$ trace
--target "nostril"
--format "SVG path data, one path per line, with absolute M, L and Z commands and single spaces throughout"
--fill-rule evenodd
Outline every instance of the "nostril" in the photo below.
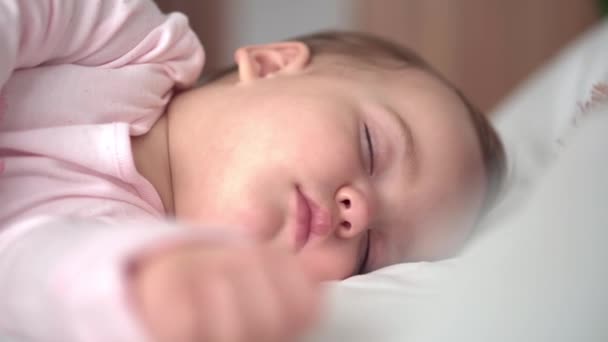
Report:
M 351 227 L 351 226 L 350 222 L 346 221 L 342 221 L 341 225 L 345 228 L 350 229 Z
M 351 203 L 349 199 L 344 199 L 346 200 L 342 200 L 341 203 L 344 205 L 346 209 L 349 209 L 351 207 Z

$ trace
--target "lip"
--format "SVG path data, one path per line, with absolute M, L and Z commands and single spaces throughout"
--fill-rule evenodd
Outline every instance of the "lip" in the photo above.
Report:
M 322 208 L 308 197 L 306 195 L 299 186 L 296 186 L 297 203 L 296 210 L 296 247 L 298 250 L 304 247 L 313 235 L 323 236 L 327 234 L 331 228 L 331 217 L 328 212 Z

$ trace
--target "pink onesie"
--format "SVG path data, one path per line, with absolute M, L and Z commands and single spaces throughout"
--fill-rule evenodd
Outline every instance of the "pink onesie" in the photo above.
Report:
M 130 256 L 147 247 L 169 240 L 196 238 L 194 234 L 162 222 L 164 210 L 156 189 L 135 170 L 129 136 L 145 134 L 163 112 L 175 88 L 192 86 L 201 72 L 204 57 L 201 45 L 189 27 L 187 18 L 179 13 L 163 15 L 150 0 L 0 0 L 0 339 L 6 336 L 19 340 L 75 342 L 146 341 L 144 330 L 140 327 L 125 289 L 124 270 Z

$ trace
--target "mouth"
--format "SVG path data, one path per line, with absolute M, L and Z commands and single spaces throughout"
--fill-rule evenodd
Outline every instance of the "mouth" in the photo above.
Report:
M 299 250 L 304 247 L 308 241 L 310 236 L 311 230 L 312 210 L 308 200 L 301 190 L 299 186 L 296 186 L 297 203 L 296 210 L 296 249 Z
M 331 218 L 328 211 L 324 210 L 317 204 L 308 197 L 306 195 L 299 186 L 296 186 L 297 203 L 296 212 L 296 248 L 299 250 L 304 247 L 312 235 L 317 235 L 322 236 L 327 234 L 331 228 Z

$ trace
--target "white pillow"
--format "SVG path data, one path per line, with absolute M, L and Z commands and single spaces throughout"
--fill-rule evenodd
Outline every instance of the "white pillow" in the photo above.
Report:
M 559 153 L 575 126 L 599 101 L 597 92 L 603 87 L 608 93 L 608 19 L 604 21 L 575 41 L 556 57 L 533 75 L 510 96 L 502 102 L 491 116 L 506 148 L 508 161 L 509 173 L 503 199 L 483 225 L 489 228 L 518 210 L 533 189 L 538 179 Z M 605 100 L 608 94 L 603 94 Z
M 412 324 L 423 306 L 437 293 L 436 289 L 444 282 L 444 278 L 454 266 L 457 260 L 446 260 L 441 262 L 425 263 L 426 262 L 395 265 L 379 270 L 369 275 L 357 276 L 344 281 L 328 284 L 328 306 L 320 325 L 305 341 L 328 342 L 344 341 L 353 342 L 367 342 L 371 341 L 396 342 L 406 341 L 412 330 Z
M 602 82 L 608 83 L 608 20 L 569 45 L 567 49 L 533 76 L 500 105 L 493 116 L 499 132 L 505 143 L 509 160 L 510 176 L 503 200 L 483 224 L 487 228 L 495 227 L 520 211 L 525 198 L 530 197 L 535 187 L 561 150 L 563 145 L 568 145 L 568 137 L 574 126 L 573 121 L 579 114 L 588 112 L 593 105 L 590 101 L 593 87 Z M 447 279 L 451 271 L 460 265 L 461 259 L 441 262 L 396 265 L 370 274 L 330 285 L 329 308 L 323 322 L 306 340 L 311 342 L 358 341 L 415 341 L 417 337 L 429 337 L 429 328 L 418 335 L 417 328 L 420 323 L 435 323 L 431 318 L 421 322 L 420 317 L 435 295 L 435 289 Z M 473 314 L 466 317 L 467 310 L 466 301 L 457 307 L 451 306 L 452 319 L 463 313 L 466 319 L 476 318 Z M 473 248 L 484 243 L 482 239 L 473 243 Z M 442 310 L 441 304 L 432 310 Z M 469 322 L 469 328 L 474 327 L 475 322 Z M 468 292 L 473 298 L 476 293 Z M 484 279 L 480 277 L 478 281 L 483 283 Z
M 608 239 L 608 159 L 605 152 L 608 146 L 608 104 L 598 107 L 573 135 L 556 161 L 542 175 L 524 207 L 474 243 L 461 258 L 455 270 L 438 290 L 439 296 L 419 306 L 419 311 L 408 335 L 409 340 L 419 342 L 452 342 L 456 341 L 479 342 L 493 341 L 544 342 L 569 342 L 573 341 L 600 342 L 608 341 L 608 326 L 605 321 L 608 316 L 608 250 L 606 246 Z

